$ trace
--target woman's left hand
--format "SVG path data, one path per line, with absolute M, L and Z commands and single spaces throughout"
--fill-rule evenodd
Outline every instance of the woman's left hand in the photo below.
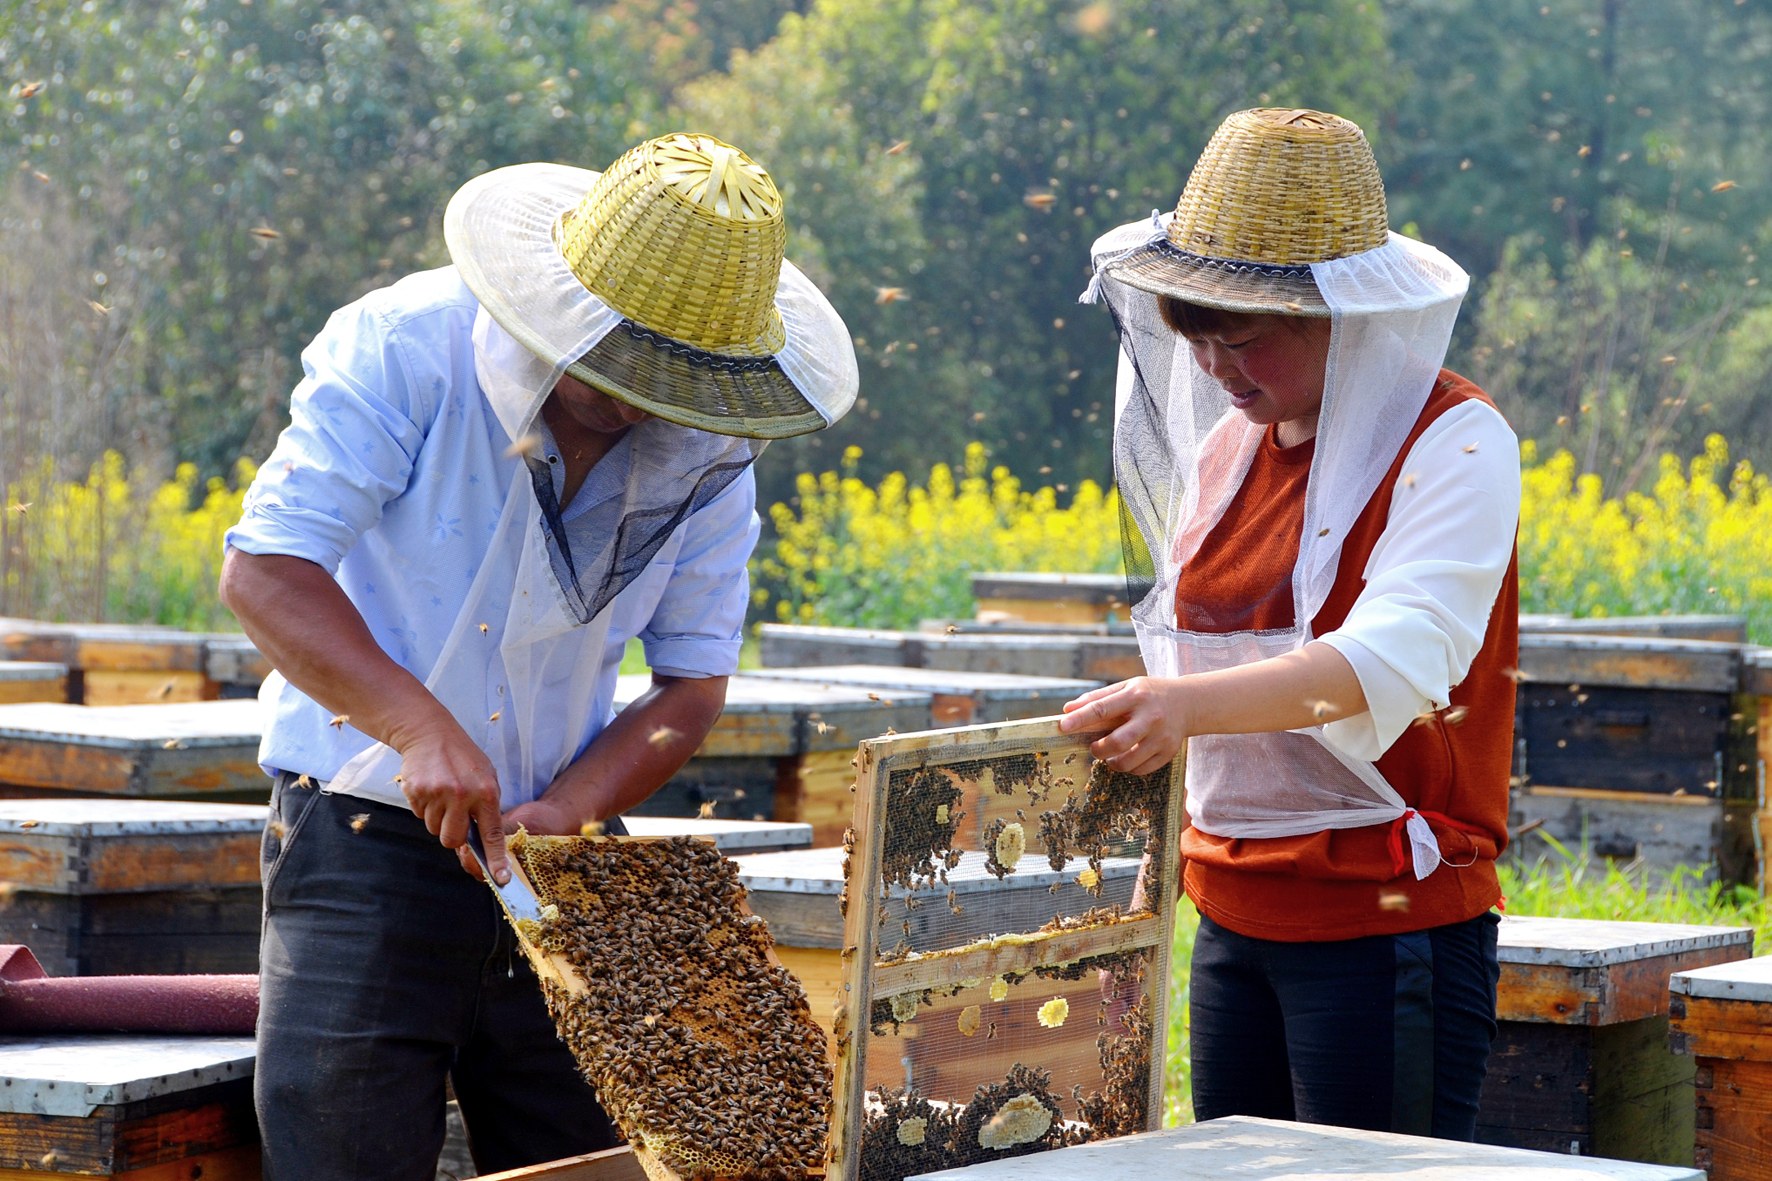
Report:
M 1090 691 L 1065 704 L 1059 730 L 1066 733 L 1105 728 L 1110 732 L 1090 745 L 1091 753 L 1117 769 L 1137 775 L 1151 774 L 1169 763 L 1182 748 L 1191 732 L 1188 682 L 1182 678 L 1138 677 Z

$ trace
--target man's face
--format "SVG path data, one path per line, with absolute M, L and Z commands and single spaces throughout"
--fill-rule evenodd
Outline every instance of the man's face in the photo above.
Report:
M 617 399 L 568 374 L 563 374 L 555 385 L 552 397 L 575 425 L 597 434 L 617 434 L 649 417 L 647 412 Z

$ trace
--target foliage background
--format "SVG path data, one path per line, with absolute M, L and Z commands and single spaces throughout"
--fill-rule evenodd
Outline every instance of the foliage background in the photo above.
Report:
M 864 404 L 833 432 L 778 445 L 760 468 L 765 501 L 793 499 L 795 472 L 829 469 L 859 443 L 858 478 L 962 463 L 969 441 L 1029 485 L 1106 485 L 1114 347 L 1105 316 L 1075 304 L 1094 235 L 1174 201 L 1194 156 L 1225 112 L 1254 104 L 1310 104 L 1344 112 L 1368 127 L 1389 182 L 1393 223 L 1447 247 L 1477 278 L 1453 362 L 1494 392 L 1524 433 L 1625 493 L 1649 486 L 1663 451 L 1692 455 L 1721 426 L 1739 457 L 1763 459 L 1771 433 L 1772 313 L 1756 278 L 1771 228 L 1772 9 L 1760 0 L 632 0 L 175 0 L 152 4 L 0 0 L 0 485 L 48 463 L 77 480 L 110 448 L 159 481 L 188 461 L 204 481 L 269 450 L 305 343 L 334 307 L 412 268 L 441 263 L 440 212 L 453 188 L 484 168 L 541 157 L 600 166 L 637 138 L 692 124 L 744 145 L 768 165 L 788 194 L 793 254 L 826 286 L 860 340 Z

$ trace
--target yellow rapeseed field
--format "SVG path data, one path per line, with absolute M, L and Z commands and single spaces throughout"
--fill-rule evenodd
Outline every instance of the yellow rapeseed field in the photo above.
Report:
M 1114 491 L 1092 482 L 1030 488 L 973 443 L 957 467 L 936 463 L 920 482 L 896 472 L 871 485 L 857 475 L 862 453 L 851 447 L 836 471 L 800 474 L 792 503 L 769 506 L 767 528 L 752 567 L 756 617 L 767 620 L 906 628 L 925 618 L 971 614 L 970 575 L 990 571 L 1117 571 L 1120 559 L 1119 501 Z M 1732 461 L 1724 438 L 1712 435 L 1701 454 L 1687 461 L 1664 454 L 1648 491 L 1609 497 L 1599 476 L 1581 473 L 1566 450 L 1541 458 L 1532 442 L 1523 445 L 1523 502 L 1520 541 L 1522 611 L 1583 616 L 1679 613 L 1742 614 L 1756 642 L 1772 640 L 1772 484 L 1745 461 Z M 170 480 L 146 488 L 112 452 L 79 481 L 58 480 L 47 467 L 7 487 L 0 522 L 0 613 L 46 618 L 151 621 L 206 630 L 231 626 L 214 593 L 223 533 L 236 518 L 254 467 L 243 460 L 230 479 L 200 481 L 193 466 L 181 465 Z

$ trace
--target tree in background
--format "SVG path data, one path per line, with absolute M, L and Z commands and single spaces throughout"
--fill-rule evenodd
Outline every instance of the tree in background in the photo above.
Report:
M 590 162 L 613 158 L 648 112 L 630 55 L 617 51 L 606 15 L 567 0 L 534 0 L 493 9 L 472 0 L 392 0 L 352 12 L 294 0 L 217 4 L 194 0 L 152 5 L 81 5 L 11 0 L 0 24 L 0 59 L 18 80 L 0 151 L 11 177 L 39 173 L 90 244 L 90 258 L 63 273 L 77 292 L 124 314 L 133 328 L 117 382 L 138 405 L 130 420 L 156 426 L 143 438 L 101 440 L 146 461 L 195 460 L 209 471 L 224 471 L 240 453 L 263 453 L 282 418 L 300 350 L 333 308 L 409 270 L 443 261 L 439 230 L 441 207 L 460 182 L 492 165 L 553 156 Z M 129 296 L 108 295 L 98 277 L 123 268 L 139 278 Z M 0 386 L 0 397 L 14 397 L 29 375 L 11 371 Z M 65 456 L 80 467 L 97 459 L 96 450 Z
M 1088 280 L 1088 248 L 1099 232 L 1174 203 L 1196 154 L 1225 112 L 1255 103 L 1323 105 L 1369 121 L 1393 99 L 1378 9 L 1359 1 L 1175 0 L 890 0 L 866 5 L 823 0 L 802 17 L 788 17 L 775 41 L 680 93 L 691 122 L 715 121 L 757 148 L 785 183 L 800 237 L 828 267 L 833 296 L 858 339 L 866 404 L 834 430 L 784 449 L 797 457 L 783 471 L 830 462 L 816 452 L 862 444 L 864 471 L 925 465 L 930 456 L 955 457 L 972 438 L 1026 479 L 1067 483 L 1107 474 L 1115 350 L 1105 313 L 1075 303 Z

